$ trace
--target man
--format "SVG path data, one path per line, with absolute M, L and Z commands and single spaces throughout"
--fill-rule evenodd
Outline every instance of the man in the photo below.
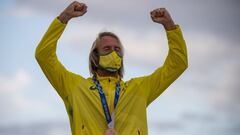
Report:
M 56 54 L 57 42 L 70 19 L 84 15 L 87 11 L 87 7 L 85 4 L 77 2 L 73 2 L 53 21 L 36 49 L 35 56 L 41 68 L 46 76 L 63 100 L 69 117 L 72 133 L 74 135 L 148 135 L 146 110 L 147 106 L 155 99 L 173 82 L 181 75 L 188 66 L 187 59 L 187 52 L 184 40 L 179 26 L 175 25 L 168 12 L 165 8 L 162 8 L 154 10 L 150 13 L 153 21 L 164 26 L 167 34 L 169 49 L 168 55 L 163 65 L 150 75 L 138 78 L 134 78 L 126 82 L 120 79 L 123 77 L 123 48 L 120 40 L 114 33 L 108 32 L 100 33 L 96 40 L 94 42 L 89 57 L 89 66 L 92 76 L 86 79 L 79 75 L 72 73 L 65 69 L 63 65 L 58 60 Z

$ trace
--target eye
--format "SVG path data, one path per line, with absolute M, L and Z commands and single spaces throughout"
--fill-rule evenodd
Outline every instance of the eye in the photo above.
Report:
M 106 54 L 111 52 L 111 47 L 107 46 L 106 46 L 102 48 L 101 54 Z
M 113 49 L 117 52 L 121 52 L 121 48 L 120 47 L 116 47 Z
M 110 49 L 111 48 L 107 46 L 102 49 L 105 51 L 109 51 Z

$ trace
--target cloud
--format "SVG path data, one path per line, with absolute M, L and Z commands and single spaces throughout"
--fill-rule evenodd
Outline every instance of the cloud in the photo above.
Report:
M 37 122 L 29 124 L 14 125 L 14 124 L 7 126 L 0 126 L 0 134 L 3 135 L 70 135 L 71 133 L 71 131 L 69 127 L 68 122 L 64 121 L 54 121 L 52 122 L 40 122 L 42 123 Z
M 126 1 L 115 1 L 105 0 L 85 1 L 89 6 L 89 10 L 85 17 L 71 20 L 59 44 L 63 44 L 63 49 L 70 48 L 73 54 L 81 53 L 88 54 L 91 45 L 96 36 L 99 31 L 108 30 L 115 32 L 122 40 L 125 46 L 126 52 L 125 62 L 134 70 L 129 71 L 142 75 L 139 71 L 147 70 L 149 73 L 162 64 L 168 50 L 165 33 L 160 25 L 152 23 L 149 17 L 149 11 L 160 6 L 164 6 L 168 8 L 172 15 L 176 23 L 180 24 L 187 44 L 189 56 L 189 67 L 186 71 L 158 100 L 158 104 L 151 105 L 157 110 L 150 110 L 155 114 L 149 116 L 150 120 L 150 127 L 155 127 L 153 130 L 159 135 L 159 129 L 166 133 L 187 134 L 195 134 L 203 130 L 208 134 L 225 134 L 230 134 L 229 132 L 239 133 L 238 127 L 240 119 L 239 115 L 240 111 L 239 102 L 239 72 L 240 64 L 238 59 L 240 54 L 239 40 L 240 31 L 238 25 L 240 23 L 239 10 L 239 1 L 235 0 L 226 1 L 222 0 L 205 0 L 199 1 L 195 0 L 151 1 L 136 0 Z M 16 72 L 13 76 L 0 76 L 0 100 L 4 110 L 0 112 L 0 119 L 8 122 L 10 118 L 14 119 L 20 116 L 28 116 L 27 114 L 39 112 L 48 115 L 55 115 L 49 111 L 52 109 L 44 102 L 27 98 L 27 92 L 31 87 L 33 79 L 28 71 L 22 70 Z M 20 1 L 18 0 L 12 14 L 21 17 L 42 16 L 55 18 L 70 2 L 65 0 L 54 0 L 48 1 L 26 0 Z M 166 112 L 172 121 L 163 118 L 162 122 L 153 122 L 159 117 L 164 117 Z M 19 112 L 23 114 L 14 117 L 14 112 Z M 55 134 L 60 130 L 53 130 L 51 134 Z
M 1 123 L 8 123 L 8 121 L 10 121 L 15 118 L 18 118 L 18 114 L 21 114 L 21 112 L 29 109 L 33 107 L 32 105 L 31 107 L 31 101 L 27 100 L 24 94 L 26 93 L 26 89 L 28 89 L 32 82 L 31 81 L 32 78 L 31 77 L 29 73 L 24 70 L 20 69 L 12 76 L 0 76 L 0 103 L 3 108 L 0 113 Z M 17 116 L 16 113 L 16 112 L 18 112 Z
M 76 53 L 83 52 L 89 52 L 93 41 L 94 41 L 97 36 L 97 32 L 98 33 L 102 31 L 111 31 L 117 34 L 120 38 L 121 39 L 125 49 L 126 56 L 125 56 L 127 63 L 135 63 L 142 64 L 142 60 L 143 61 L 147 62 L 148 65 L 155 65 L 156 67 L 156 58 L 158 58 L 157 61 L 158 63 L 160 58 L 164 58 L 166 55 L 168 47 L 165 32 L 163 31 L 155 32 L 157 31 L 152 31 L 144 33 L 144 35 L 141 33 L 137 33 L 133 30 L 125 29 L 127 28 L 115 25 L 111 26 L 108 28 L 102 28 L 102 25 L 97 23 L 82 23 L 81 25 L 75 24 L 77 23 L 72 23 L 67 29 L 63 35 L 62 35 L 60 44 L 63 44 L 65 50 L 68 47 L 72 49 L 72 52 Z M 87 26 L 91 25 L 91 27 L 90 28 Z M 161 63 L 164 60 L 160 60 Z M 140 55 L 143 54 L 145 55 Z
M 169 121 L 165 120 L 164 122 L 154 121 L 152 121 L 148 124 L 153 128 L 161 133 L 170 132 L 179 132 L 179 130 L 183 130 L 185 129 L 185 125 L 181 123 L 178 121 Z
M 182 123 L 182 129 L 180 132 L 177 128 L 167 133 L 172 134 L 176 133 L 191 134 L 197 134 L 200 132 L 206 134 L 218 135 L 223 134 L 229 134 L 234 135 L 238 132 L 235 127 L 239 126 L 240 116 L 239 118 L 240 109 L 239 90 L 240 86 L 238 82 L 239 78 L 239 73 L 240 63 L 238 59 L 240 56 L 239 52 L 240 48 L 239 46 L 229 45 L 238 43 L 226 37 L 219 36 L 209 33 L 187 32 L 184 33 L 188 48 L 189 63 L 189 67 L 182 76 L 163 93 L 159 98 L 157 104 L 155 101 L 151 107 L 149 112 L 153 112 L 150 116 L 151 121 L 156 120 L 166 122 L 169 118 L 176 123 Z M 154 131 L 157 133 L 162 132 L 154 127 Z M 155 123 L 156 127 L 161 124 Z
M 89 13 L 81 19 L 74 19 L 75 27 L 71 23 L 70 26 L 71 32 L 65 35 L 67 41 L 82 46 L 85 44 L 89 46 L 97 33 L 106 28 L 120 33 L 120 35 L 127 45 L 126 50 L 127 55 L 133 59 L 133 61 L 140 63 L 144 60 L 150 61 L 149 65 L 156 65 L 152 60 L 158 57 L 162 57 L 166 55 L 166 47 L 165 49 L 166 44 L 160 48 L 157 44 L 167 43 L 161 39 L 164 35 L 157 25 L 151 22 L 148 12 L 152 9 L 157 8 L 158 6 L 163 6 L 168 7 L 173 17 L 181 25 L 188 43 L 196 47 L 192 50 L 200 56 L 197 58 L 202 58 L 215 60 L 215 57 L 207 57 L 210 55 L 202 55 L 207 53 L 211 53 L 215 54 L 219 51 L 226 51 L 219 48 L 228 45 L 237 45 L 240 39 L 236 37 L 240 31 L 238 25 L 240 20 L 239 16 L 231 16 L 236 14 L 239 9 L 237 6 L 239 2 L 232 0 L 227 2 L 223 0 L 199 1 L 194 1 L 189 0 L 181 1 L 149 1 L 141 0 L 121 1 L 101 0 L 95 1 L 80 1 L 88 4 Z M 34 13 L 42 13 L 47 15 L 46 13 L 58 14 L 72 1 L 58 0 L 49 1 L 43 0 L 44 1 L 30 0 L 26 0 L 22 1 L 17 1 L 19 8 L 24 7 L 32 9 Z M 144 52 L 148 58 L 135 55 L 138 52 L 140 53 Z M 208 49 L 207 45 L 217 47 L 214 50 Z M 165 53 L 160 53 L 156 50 L 164 50 Z M 229 39 L 229 43 L 220 38 Z M 134 6 L 137 2 L 139 6 Z M 146 47 L 148 50 L 144 51 Z M 163 36 L 157 36 L 158 34 Z M 81 50 L 79 47 L 77 50 Z
M 240 9 L 238 8 L 240 4 L 238 1 L 234 0 L 227 1 L 223 0 L 208 0 L 196 1 L 188 0 L 180 1 L 176 0 L 170 1 L 157 1 L 135 0 L 128 1 L 126 0 L 121 1 L 103 0 L 95 0 L 89 1 L 83 0 L 79 2 L 83 2 L 87 4 L 89 9 L 87 14 L 83 17 L 89 22 L 101 22 L 108 25 L 112 25 L 115 24 L 124 26 L 130 28 L 135 28 L 135 31 L 139 31 L 144 32 L 149 30 L 153 28 L 150 24 L 152 23 L 149 16 L 149 12 L 154 9 L 161 7 L 165 7 L 169 10 L 172 15 L 174 20 L 182 25 L 186 30 L 191 31 L 208 32 L 212 32 L 218 35 L 227 36 L 230 38 L 236 39 L 240 33 L 240 28 L 237 26 L 240 22 L 240 18 L 238 14 Z M 68 1 L 66 0 L 53 0 L 49 1 L 45 0 L 40 1 L 38 0 L 16 0 L 17 5 L 16 10 L 26 8 L 29 12 L 31 8 L 33 13 L 36 13 L 44 15 L 52 15 L 56 16 L 62 12 L 73 0 Z
M 32 85 L 33 84 L 32 80 L 34 80 L 28 71 L 22 69 L 18 69 L 14 74 L 9 76 L 5 75 L 1 75 L 0 78 L 0 105 L 3 109 L 2 108 L 0 114 L 0 118 L 1 120 L 0 125 L 5 124 L 15 123 L 24 122 L 28 122 L 34 119 L 35 120 L 41 120 L 41 118 L 44 118 L 50 114 L 55 111 L 52 110 L 54 109 L 50 104 L 45 101 L 32 98 L 31 92 L 33 88 Z M 35 116 L 38 114 L 42 114 L 37 117 Z
M 240 64 L 235 62 L 231 64 L 232 65 L 226 64 L 222 71 L 224 71 L 226 72 L 221 74 L 222 78 L 217 87 L 218 92 L 217 93 L 213 93 L 213 91 L 210 96 L 210 100 L 215 109 L 221 112 L 224 112 L 229 118 L 237 116 L 236 117 L 238 118 L 234 119 L 240 121 L 240 117 L 237 117 L 240 112 L 240 98 L 239 100 L 240 95 L 239 88 L 240 90 L 240 85 L 237 80 L 239 80 L 239 73 L 238 69 L 240 68 Z
M 196 33 L 195 37 L 193 36 L 188 37 L 189 49 L 189 75 L 191 74 L 191 77 L 189 76 L 189 82 L 191 82 L 193 87 L 198 88 L 199 92 L 206 93 L 210 100 L 218 100 L 224 102 L 226 102 L 222 100 L 228 100 L 233 101 L 237 100 L 238 104 L 240 102 L 235 95 L 239 95 L 238 90 L 240 87 L 236 80 L 239 80 L 238 71 L 240 66 L 240 62 L 238 61 L 240 48 L 239 46 L 230 46 L 230 44 L 235 44 L 237 41 L 232 41 L 227 38 L 219 36 L 213 35 L 202 35 L 198 36 Z M 217 104 L 222 105 L 219 101 Z M 232 102 L 234 106 L 237 105 Z M 204 43 L 201 42 L 204 41 Z
M 28 104 L 23 97 L 23 94 L 22 94 L 25 90 L 31 83 L 31 78 L 29 74 L 26 71 L 22 70 L 18 70 L 14 76 L 12 77 L 0 76 L 0 93 L 1 98 L 0 99 L 6 102 L 8 100 L 7 104 L 3 104 L 5 109 L 6 108 L 10 109 L 6 106 L 9 106 L 9 103 L 11 104 L 10 106 L 14 106 L 18 108 L 19 109 L 25 109 L 28 105 L 26 104 Z M 0 102 L 3 103 L 5 102 Z

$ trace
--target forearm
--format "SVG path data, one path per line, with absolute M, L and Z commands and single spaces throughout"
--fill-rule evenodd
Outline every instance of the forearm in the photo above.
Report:
M 56 17 L 49 27 L 47 31 L 44 35 L 42 39 L 38 45 L 35 52 L 35 56 L 38 61 L 48 61 L 51 57 L 55 58 L 56 56 L 57 41 L 58 41 L 66 26 L 66 25 L 61 23 Z
M 176 27 L 175 29 L 166 31 L 167 35 L 169 49 L 169 53 L 164 65 L 168 63 L 168 60 L 173 66 L 173 64 L 180 68 L 184 68 L 184 69 L 188 67 L 187 49 L 185 41 L 181 31 L 180 26 L 176 25 Z
M 87 7 L 84 3 L 80 3 L 76 1 L 74 1 L 54 20 L 48 29 L 38 46 L 36 50 L 35 57 L 36 55 L 37 60 L 44 58 L 48 58 L 50 56 L 57 56 L 55 55 L 56 51 L 56 48 L 57 42 L 64 30 L 68 21 L 75 17 L 78 17 L 84 15 L 87 11 Z
M 67 83 L 64 83 L 72 76 L 64 67 L 57 58 L 56 52 L 57 46 L 57 42 L 59 39 L 64 30 L 65 26 L 65 25 L 61 23 L 58 19 L 54 19 L 54 20 L 49 27 L 47 31 L 43 37 L 41 41 L 37 47 L 35 52 L 35 56 L 39 65 L 47 78 L 52 85 L 57 91 L 62 98 L 66 97 L 67 94 L 68 96 L 68 90 L 66 90 Z
M 63 13 L 60 14 L 57 18 L 61 23 L 65 24 L 69 23 L 68 22 L 71 18 L 71 16 L 70 16 L 63 12 Z
M 71 87 L 78 83 L 78 80 L 83 78 L 67 70 L 61 63 L 58 59 L 56 53 L 57 47 L 57 43 L 64 30 L 66 26 L 66 25 L 63 20 L 59 20 L 60 15 L 59 17 L 54 19 L 54 20 L 49 27 L 47 31 L 38 45 L 35 51 L 35 56 L 42 70 L 49 81 L 63 99 L 71 93 Z M 67 8 L 63 11 L 68 13 L 71 17 L 70 19 L 74 17 L 80 16 L 86 13 L 86 8 L 85 4 L 82 4 L 75 1 L 67 7 Z
M 163 26 L 167 32 L 168 31 L 175 30 L 177 27 L 172 19 L 170 20 L 169 21 L 164 23 Z

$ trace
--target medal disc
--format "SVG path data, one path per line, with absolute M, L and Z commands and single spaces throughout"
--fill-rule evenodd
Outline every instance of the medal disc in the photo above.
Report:
M 117 130 L 115 130 L 111 128 L 110 128 L 106 130 L 104 135 L 118 135 L 116 131 Z

